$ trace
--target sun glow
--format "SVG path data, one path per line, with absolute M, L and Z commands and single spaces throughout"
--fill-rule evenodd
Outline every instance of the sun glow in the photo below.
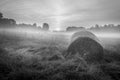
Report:
M 56 16 L 56 26 L 57 28 L 55 29 L 60 29 L 61 27 L 62 22 L 64 19 L 64 17 L 62 16 Z
M 55 17 L 56 23 L 56 29 L 54 30 L 58 30 L 56 31 L 61 30 L 61 25 L 64 19 L 64 18 L 63 14 L 65 10 L 64 9 L 62 5 L 63 1 L 62 3 L 62 0 L 58 2 L 59 4 L 60 5 L 56 5 L 56 13 Z
M 57 31 L 61 31 L 61 29 L 59 27 L 55 29 Z

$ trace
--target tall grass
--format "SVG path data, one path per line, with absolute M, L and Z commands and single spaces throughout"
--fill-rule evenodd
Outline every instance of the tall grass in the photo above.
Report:
M 65 57 L 61 54 L 55 56 L 58 58 L 54 58 L 55 54 L 46 55 L 46 59 L 45 60 L 45 56 L 41 58 L 38 56 L 41 55 L 45 54 L 43 53 L 39 53 L 36 58 L 36 55 L 34 54 L 32 55 L 35 55 L 30 57 L 32 58 L 28 58 L 23 55 L 19 55 L 15 56 L 15 55 L 10 56 L 8 52 L 4 51 L 4 53 L 2 50 L 0 58 L 0 76 L 1 80 L 29 80 L 27 79 L 34 80 L 119 80 L 120 78 L 120 63 L 119 61 L 120 55 L 116 53 L 112 53 L 111 51 L 106 51 L 104 57 L 104 62 L 100 64 L 94 64 L 88 65 L 82 60 L 77 57 L 77 56 L 73 58 L 68 60 L 66 59 L 61 58 L 61 56 Z M 110 55 L 113 54 L 115 55 Z M 4 59 L 3 57 L 4 54 Z M 52 60 L 50 59 L 53 58 Z
M 78 57 L 77 55 L 70 59 L 66 59 L 64 54 L 67 54 L 66 48 L 64 48 L 55 44 L 54 45 L 46 46 L 41 47 L 41 45 L 37 43 L 34 45 L 27 45 L 21 44 L 21 38 L 14 39 L 9 36 L 4 36 L 1 38 L 0 36 L 0 76 L 0 80 L 120 80 L 120 52 L 118 51 L 109 50 L 105 49 L 104 51 L 103 60 L 105 60 L 101 63 L 95 64 L 87 64 L 86 60 L 83 58 Z M 119 49 L 120 48 L 119 44 L 118 46 L 117 44 L 115 48 Z

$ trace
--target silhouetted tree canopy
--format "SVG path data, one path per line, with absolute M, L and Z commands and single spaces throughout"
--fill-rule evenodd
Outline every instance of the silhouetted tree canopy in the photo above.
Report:
M 84 27 L 78 27 L 74 26 L 70 26 L 66 28 L 66 31 L 73 31 L 84 30 L 86 28 Z
M 32 25 L 36 27 L 38 25 L 35 23 Z
M 4 18 L 3 17 L 3 14 L 0 12 L 0 19 Z
M 16 25 L 16 21 L 13 19 L 4 18 L 2 13 L 0 13 L 0 26 L 5 27 L 13 26 Z
M 49 24 L 47 23 L 43 23 L 43 30 L 49 30 Z

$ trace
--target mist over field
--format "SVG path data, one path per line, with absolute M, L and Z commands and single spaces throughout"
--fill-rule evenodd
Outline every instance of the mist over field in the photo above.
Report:
M 10 37 L 12 36 L 13 37 L 18 37 L 24 39 L 30 39 L 34 41 L 32 42 L 37 41 L 42 43 L 41 41 L 47 42 L 49 43 L 54 42 L 52 43 L 60 44 L 65 46 L 66 45 L 67 47 L 70 42 L 71 37 L 75 32 L 76 31 L 70 32 L 62 31 L 64 32 L 56 31 L 58 32 L 50 31 L 45 31 L 33 29 L 17 27 L 15 28 L 1 28 L 0 30 L 0 34 L 5 35 L 6 37 L 6 35 Z M 98 37 L 100 41 L 104 44 L 114 44 L 112 45 L 116 44 L 119 44 L 120 34 L 119 32 L 99 32 L 91 31 L 94 35 Z M 60 41 L 61 43 L 58 42 Z M 62 43 L 64 44 L 61 44 Z

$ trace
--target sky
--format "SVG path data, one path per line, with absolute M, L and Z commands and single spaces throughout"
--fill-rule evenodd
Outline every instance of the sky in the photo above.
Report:
M 18 24 L 19 23 L 27 23 L 31 24 L 36 23 L 41 26 L 42 26 L 42 24 L 46 22 L 47 23 L 50 25 L 50 29 L 55 30 L 64 30 L 66 27 L 71 26 L 76 26 L 80 27 L 81 26 L 86 27 L 90 27 L 96 24 L 102 25 L 107 24 L 119 24 L 120 22 L 120 0 L 0 0 L 0 12 L 2 12 L 4 16 L 4 17 L 8 18 L 12 18 L 16 20 Z

